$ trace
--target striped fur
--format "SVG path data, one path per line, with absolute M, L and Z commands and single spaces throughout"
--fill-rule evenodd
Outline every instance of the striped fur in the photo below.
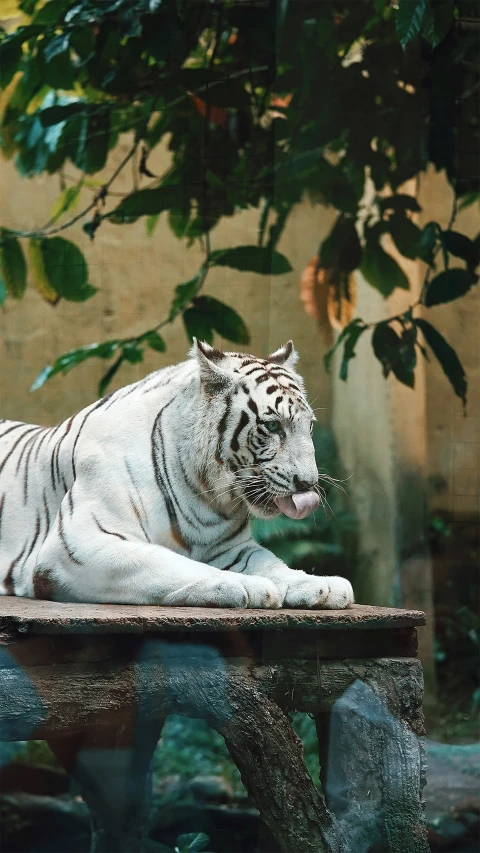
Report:
M 250 538 L 249 514 L 269 518 L 279 513 L 272 496 L 292 494 L 300 482 L 314 484 L 318 476 L 310 434 L 313 414 L 305 396 L 302 380 L 295 370 L 296 355 L 291 342 L 265 360 L 232 352 L 227 354 L 196 341 L 188 361 L 156 372 L 100 400 L 51 429 L 10 421 L 0 421 L 0 593 L 65 601 L 239 607 L 346 607 L 354 600 L 349 582 L 339 578 L 317 578 L 292 570 Z M 273 435 L 265 425 L 273 418 L 279 431 Z

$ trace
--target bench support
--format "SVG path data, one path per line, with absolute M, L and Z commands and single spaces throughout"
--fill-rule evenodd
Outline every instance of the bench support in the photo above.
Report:
M 422 795 L 426 770 L 423 750 L 422 671 L 416 656 L 416 626 L 424 622 L 423 613 L 357 606 L 348 611 L 238 611 L 99 605 L 65 605 L 4 598 L 0 615 L 0 740 L 45 739 L 79 786 L 92 815 L 94 853 L 140 853 L 148 829 L 150 761 L 166 717 L 172 713 L 205 720 L 221 734 L 264 821 L 284 853 L 428 853 Z M 319 741 L 322 793 L 315 787 L 303 761 L 302 746 L 286 715 L 295 710 L 315 716 Z

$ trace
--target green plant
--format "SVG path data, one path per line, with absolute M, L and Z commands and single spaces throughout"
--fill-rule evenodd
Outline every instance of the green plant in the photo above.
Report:
M 158 777 L 178 776 L 183 780 L 190 779 L 198 775 L 221 775 L 228 779 L 234 790 L 243 791 L 239 772 L 231 760 L 222 737 L 203 720 L 191 719 L 171 714 L 167 719 L 163 729 L 161 743 L 155 755 L 153 767 L 154 772 Z
M 200 851 L 204 851 L 209 842 L 208 836 L 204 833 L 191 833 L 179 836 L 173 849 L 162 843 L 148 839 L 144 844 L 144 848 L 142 853 L 200 853 Z
M 2 150 L 25 178 L 44 173 L 60 175 L 61 192 L 48 223 L 30 232 L 3 227 L 0 235 L 1 297 L 22 298 L 27 284 L 26 244 L 31 277 L 41 296 L 53 305 L 60 299 L 83 301 L 96 295 L 81 251 L 61 235 L 78 220 L 92 240 L 106 223 L 122 228 L 144 216 L 150 235 L 162 213 L 179 239 L 203 244 L 206 260 L 193 279 L 177 286 L 168 315 L 137 336 L 98 343 L 65 353 L 39 375 L 32 388 L 90 358 L 113 359 L 99 386 L 102 394 L 122 364 L 141 362 L 146 348 L 165 351 L 161 329 L 181 315 L 187 334 L 211 341 L 215 332 L 236 343 L 248 344 L 249 333 L 241 317 L 228 306 L 201 293 L 210 268 L 220 265 L 274 275 L 288 273 L 291 265 L 275 248 L 293 207 L 305 196 L 339 211 L 334 227 L 319 249 L 320 261 L 343 281 L 356 268 L 385 298 L 396 288 L 409 290 L 408 278 L 380 241 L 389 233 L 402 256 L 423 261 L 428 266 L 421 295 L 407 311 L 380 323 L 356 319 L 345 328 L 334 348 L 343 347 L 340 377 L 346 379 L 358 339 L 370 328 L 373 350 L 385 373 L 413 388 L 417 353 L 427 354 L 418 332 L 439 361 L 457 396 L 466 401 L 467 379 L 457 356 L 437 330 L 418 314 L 418 307 L 447 303 L 464 295 L 476 282 L 480 243 L 453 229 L 457 207 L 473 203 L 479 196 L 478 180 L 465 172 L 462 157 L 456 157 L 456 102 L 461 99 L 464 113 L 474 112 L 478 80 L 478 38 L 457 25 L 478 9 L 474 0 L 329 0 L 240 4 L 230 0 L 212 3 L 156 0 L 21 0 L 22 23 L 0 40 L 2 87 L 8 90 L 0 131 Z M 407 179 L 417 176 L 429 163 L 446 172 L 456 194 L 448 228 L 431 221 L 421 231 L 411 216 L 420 210 L 416 198 L 397 192 Z M 210 234 L 220 218 L 249 207 L 260 208 L 258 245 L 211 249 Z M 129 133 L 132 147 L 106 181 L 92 184 L 92 176 L 104 168 L 121 134 Z M 149 167 L 149 151 L 167 139 L 173 163 L 164 175 L 155 176 Z M 115 203 L 112 187 L 119 173 L 134 163 L 133 190 Z M 468 120 L 463 131 L 472 152 L 478 143 L 478 128 Z M 83 186 L 93 194 L 90 203 L 72 216 Z M 65 167 L 71 161 L 83 176 L 71 186 Z M 366 175 L 375 187 L 371 204 L 364 201 Z M 449 267 L 452 255 L 464 264 L 461 269 Z

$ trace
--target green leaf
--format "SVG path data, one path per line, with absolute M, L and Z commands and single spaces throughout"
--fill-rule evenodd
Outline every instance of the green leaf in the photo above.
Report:
M 68 123 L 66 133 L 66 141 L 69 155 L 75 165 L 82 171 L 91 174 L 99 171 L 105 166 L 109 148 L 110 118 L 107 112 L 98 112 L 93 114 L 76 116 Z
M 5 283 L 2 278 L 1 275 L 1 269 L 0 272 L 0 305 L 2 305 L 5 301 L 7 294 Z
M 480 201 L 480 192 L 476 191 L 473 191 L 468 193 L 462 197 L 458 204 L 458 211 L 462 211 L 475 203 L 475 202 Z
M 31 239 L 28 244 L 27 248 L 30 276 L 32 283 L 39 294 L 49 305 L 56 305 L 59 301 L 61 297 L 54 288 L 46 275 L 41 247 L 41 241 L 38 239 Z
M 53 2 L 47 2 L 37 11 L 32 21 L 32 24 L 48 26 L 63 22 L 64 15 L 68 7 L 72 5 L 71 0 L 53 0 Z
M 0 42 L 0 76 L 1 88 L 5 89 L 19 69 L 23 54 L 22 49 L 22 43 L 39 32 L 38 28 L 30 26 L 20 27 L 11 34 L 3 38 Z
M 152 236 L 159 218 L 160 214 L 155 214 L 147 217 L 146 226 L 147 236 L 151 237 Z
M 159 352 L 166 352 L 166 346 L 165 342 L 161 336 L 156 332 L 151 332 L 143 339 L 152 350 Z
M 205 173 L 206 180 L 208 184 L 214 187 L 218 188 L 222 188 L 224 185 L 223 181 L 210 169 L 207 169 Z
M 196 294 L 199 286 L 200 279 L 204 276 L 204 271 L 202 269 L 196 276 L 186 282 L 179 285 L 175 288 L 175 295 L 170 309 L 169 320 L 172 321 L 177 315 L 193 298 Z
M 384 198 L 378 199 L 379 207 L 382 213 L 391 210 L 397 213 L 405 213 L 406 211 L 415 212 L 420 212 L 421 208 L 416 199 L 412 196 L 404 194 L 397 194 Z
M 478 244 L 465 235 L 455 231 L 447 230 L 442 235 L 445 247 L 449 253 L 464 260 L 470 268 L 475 269 L 478 265 L 480 261 Z
M 332 358 L 334 354 L 339 347 L 350 335 L 355 334 L 354 330 L 358 327 L 361 327 L 364 331 L 367 327 L 360 318 L 356 318 L 347 326 L 343 329 L 332 348 L 324 355 L 324 365 L 327 372 L 329 371 Z
M 435 277 L 430 283 L 427 290 L 424 302 L 425 306 L 429 307 L 450 302 L 466 294 L 470 289 L 478 280 L 478 276 L 469 270 L 461 269 L 448 269 Z
M 169 210 L 168 219 L 170 228 L 178 239 L 185 237 L 188 228 L 190 216 L 190 209 L 174 208 Z
M 59 373 L 65 374 L 78 365 L 88 359 L 94 357 L 105 359 L 111 358 L 120 347 L 122 343 L 115 338 L 114 340 L 106 341 L 99 344 L 94 343 L 86 347 L 83 347 L 68 351 L 58 358 L 53 365 L 45 367 L 36 379 L 30 389 L 32 392 L 39 389 L 47 380 Z
M 19 9 L 27 15 L 32 15 L 39 0 L 23 0 L 19 4 Z
M 195 336 L 198 340 L 213 344 L 213 330 L 209 320 L 200 310 L 195 307 L 190 307 L 183 312 L 182 317 L 188 338 L 192 344 Z
M 362 257 L 362 250 L 356 228 L 352 219 L 348 219 L 341 215 L 336 221 L 329 235 L 323 242 L 320 249 L 320 261 L 323 266 L 336 268 L 348 273 L 354 270 L 360 265 Z
M 212 329 L 226 339 L 239 344 L 247 344 L 250 340 L 249 332 L 242 319 L 235 310 L 223 303 L 210 296 L 200 296 L 194 299 L 194 307 L 198 311 L 206 318 Z
M 399 7 L 396 13 L 395 21 L 396 31 L 400 43 L 404 49 L 408 43 L 420 33 L 426 7 L 426 0 L 399 0 Z
M 407 277 L 403 271 L 392 257 L 384 251 L 380 244 L 371 240 L 367 240 L 360 269 L 367 282 L 381 293 L 386 298 L 397 288 L 408 290 L 410 285 Z
M 461 363 L 456 353 L 450 345 L 437 330 L 427 321 L 420 318 L 415 321 L 417 326 L 421 329 L 427 343 L 439 362 L 445 374 L 450 382 L 455 393 L 463 401 L 464 407 L 466 404 L 466 398 L 468 385 L 466 375 Z
M 47 63 L 55 57 L 69 49 L 69 43 L 70 35 L 62 33 L 61 34 L 54 36 L 50 41 L 46 42 L 43 51 L 44 56 Z
M 78 302 L 84 301 L 94 295 L 96 288 L 89 284 L 87 280 L 88 269 L 83 255 L 76 245 L 60 237 L 53 237 L 40 240 L 40 249 L 42 254 L 45 274 L 52 286 L 59 295 L 68 300 Z
M 387 378 L 392 371 L 398 380 L 409 387 L 414 388 L 414 369 L 416 365 L 415 336 L 415 329 L 404 330 L 401 338 L 396 332 L 386 321 L 376 324 L 372 337 L 372 346 L 375 355 L 382 365 L 384 377 Z
M 30 388 L 30 392 L 34 392 L 44 385 L 46 381 L 54 375 L 54 369 L 50 366 L 46 366 L 42 370 L 33 383 Z
M 394 241 L 397 248 L 402 255 L 410 259 L 416 259 L 419 255 L 419 246 L 422 232 L 412 221 L 405 216 L 400 214 L 394 214 L 388 221 L 387 227 Z
M 77 100 L 62 106 L 54 106 L 43 109 L 39 112 L 39 117 L 43 127 L 49 127 L 68 120 L 74 116 L 85 113 L 87 108 L 86 103 L 82 100 Z
M 44 60 L 42 72 L 44 81 L 54 89 L 69 90 L 73 89 L 74 85 L 73 69 L 70 58 L 69 36 L 62 34 L 54 36 L 50 41 L 42 41 L 41 51 L 43 55 Z
M 77 184 L 67 187 L 60 193 L 52 207 L 51 211 L 52 221 L 54 222 L 69 210 L 73 210 L 76 208 L 78 200 L 83 184 L 83 180 L 80 180 Z
M 98 393 L 101 398 L 104 395 L 107 388 L 110 383 L 116 374 L 123 363 L 124 359 L 124 355 L 123 352 L 104 375 L 100 381 L 98 387 Z
M 141 349 L 138 341 L 133 342 L 125 344 L 122 349 L 122 353 L 125 359 L 129 362 L 134 364 L 140 363 L 143 359 L 143 349 Z
M 83 223 L 82 229 L 89 237 L 93 241 L 96 233 L 102 222 L 102 215 L 96 214 L 92 220 L 89 220 Z
M 123 199 L 117 207 L 112 212 L 108 214 L 108 218 L 115 224 L 122 224 L 134 221 L 141 216 L 151 216 L 162 212 L 171 208 L 177 208 L 182 206 L 183 196 L 183 187 L 176 185 L 165 185 L 154 189 L 137 191 Z
M 70 296 L 65 296 L 63 297 L 69 301 L 76 302 L 83 302 L 89 299 L 94 296 L 98 289 L 91 284 L 87 282 L 82 288 L 78 289 L 70 289 Z
M 191 833 L 180 835 L 178 838 L 176 844 L 183 853 L 199 853 L 204 850 L 209 842 L 209 837 L 204 833 Z
M 234 248 L 213 251 L 210 257 L 210 262 L 215 266 L 226 266 L 237 270 L 254 272 L 263 274 L 280 275 L 292 271 L 292 267 L 286 257 L 275 250 L 271 251 L 266 247 L 262 247 L 254 245 L 247 245 Z
M 434 262 L 435 249 L 437 241 L 437 238 L 441 230 L 437 222 L 429 222 L 424 227 L 421 233 L 418 244 L 418 257 L 430 266 L 432 266 Z
M 0 229 L 0 274 L 3 284 L 3 288 L 13 299 L 20 299 L 23 297 L 27 283 L 27 268 L 22 248 L 17 238 L 12 235 L 7 229 Z
M 348 377 L 348 369 L 350 360 L 355 357 L 355 347 L 360 337 L 367 327 L 359 325 L 356 325 L 351 328 L 349 333 L 345 340 L 344 348 L 340 371 L 340 378 L 344 381 L 346 381 Z
M 423 22 L 422 33 L 433 48 L 437 47 L 448 34 L 454 22 L 455 4 L 452 0 L 436 0 L 427 5 Z

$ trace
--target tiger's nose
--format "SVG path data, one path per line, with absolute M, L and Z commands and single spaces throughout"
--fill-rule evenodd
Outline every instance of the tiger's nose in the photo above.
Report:
M 294 485 L 297 492 L 309 491 L 315 486 L 317 482 L 317 478 L 313 479 L 309 481 L 305 480 L 301 480 L 296 474 L 293 479 Z

